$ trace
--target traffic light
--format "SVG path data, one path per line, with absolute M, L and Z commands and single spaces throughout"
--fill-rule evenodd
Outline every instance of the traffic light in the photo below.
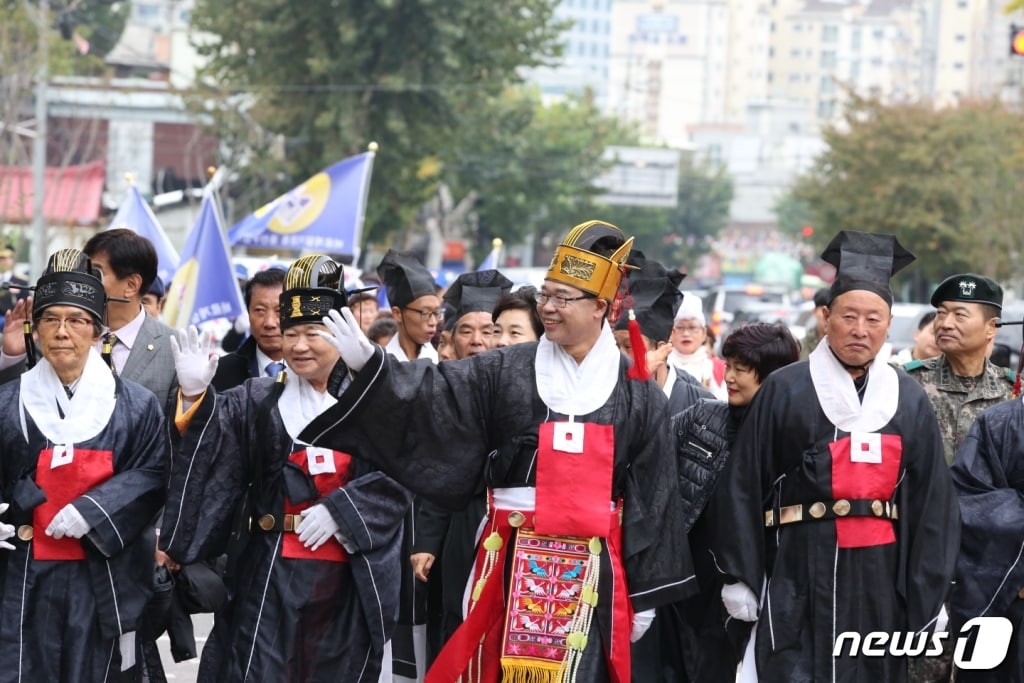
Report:
M 1013 23 L 1010 27 L 1010 56 L 1024 56 L 1024 26 L 1019 26 Z

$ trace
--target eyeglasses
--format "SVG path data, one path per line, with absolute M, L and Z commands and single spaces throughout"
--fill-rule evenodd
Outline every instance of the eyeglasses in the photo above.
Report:
M 424 310 L 411 307 L 405 307 L 405 310 L 409 310 L 418 313 L 423 322 L 434 320 L 441 323 L 444 319 L 444 313 L 440 310 Z
M 536 292 L 534 295 L 535 302 L 540 306 L 546 305 L 550 301 L 556 309 L 564 309 L 569 302 L 590 298 L 593 298 L 592 295 L 586 294 L 575 297 L 567 297 L 560 295 L 553 295 L 542 292 Z
M 673 327 L 674 331 L 681 333 L 697 334 L 705 328 L 699 325 L 678 325 Z
M 65 325 L 68 330 L 72 330 L 76 332 L 82 332 L 92 326 L 93 322 L 91 318 L 87 317 L 82 317 L 60 318 L 52 316 L 44 316 L 37 319 L 36 324 L 40 330 L 55 331 L 61 327 L 61 325 Z

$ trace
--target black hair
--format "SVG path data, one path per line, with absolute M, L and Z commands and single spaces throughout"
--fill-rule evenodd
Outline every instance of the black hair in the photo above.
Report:
M 365 301 L 376 301 L 377 297 L 375 292 L 365 291 L 349 295 L 347 304 L 350 307 L 355 304 Z
M 158 258 L 156 250 L 150 240 L 127 228 L 116 228 L 95 233 L 82 248 L 83 253 L 91 258 L 96 254 L 104 253 L 117 278 L 123 279 L 137 273 L 142 279 L 139 291 L 146 294 L 157 276 L 158 266 Z
M 733 359 L 753 369 L 759 382 L 763 382 L 771 372 L 798 360 L 800 353 L 799 344 L 786 327 L 779 323 L 770 323 L 756 322 L 734 329 L 723 342 L 721 356 L 727 360 Z
M 507 310 L 522 310 L 528 313 L 531 325 L 538 339 L 543 335 L 544 329 L 538 313 L 535 297 L 537 290 L 534 286 L 524 286 L 515 291 L 501 297 L 492 312 L 492 322 L 496 323 L 499 316 Z
M 930 310 L 923 315 L 920 319 L 917 326 L 917 330 L 923 330 L 927 326 L 931 324 L 936 316 L 937 312 L 936 310 Z
M 367 332 L 367 338 L 374 343 L 378 343 L 381 338 L 394 336 L 398 331 L 398 325 L 395 319 L 388 317 L 382 317 L 375 320 L 370 326 Z
M 813 303 L 816 309 L 824 306 L 828 306 L 830 302 L 830 289 L 827 287 L 816 290 L 813 296 Z
M 256 272 L 246 283 L 244 291 L 244 302 L 247 310 L 251 301 L 253 286 L 273 287 L 279 285 L 283 287 L 286 275 L 286 271 L 280 268 L 268 268 L 268 269 Z

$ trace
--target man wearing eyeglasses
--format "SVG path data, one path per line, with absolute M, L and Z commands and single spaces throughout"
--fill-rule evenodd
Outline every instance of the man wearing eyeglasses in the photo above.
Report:
M 438 354 L 430 342 L 444 318 L 441 302 L 437 295 L 434 279 L 420 261 L 411 253 L 388 250 L 377 269 L 378 275 L 385 286 L 392 313 L 398 325 L 398 334 L 391 339 L 385 350 L 402 361 L 427 358 L 436 363 Z
M 94 347 L 100 337 L 107 296 L 87 257 L 76 249 L 64 249 L 52 255 L 35 288 L 32 312 L 42 359 L 30 369 L 0 389 L 0 553 L 0 681 L 89 681 L 138 679 L 139 630 L 153 583 L 154 517 L 164 502 L 165 443 L 163 414 L 155 396 L 145 388 L 114 376 Z
M 450 364 L 396 363 L 367 341 L 350 311 L 335 312 L 324 320 L 346 364 L 356 372 L 351 386 L 299 436 L 318 445 L 360 444 L 359 452 L 417 494 L 453 510 L 465 506 L 482 480 L 487 486 L 489 508 L 466 597 L 466 618 L 428 671 L 426 681 L 452 681 L 468 673 L 473 680 L 538 680 L 558 670 L 566 679 L 592 682 L 630 680 L 630 642 L 645 633 L 657 606 L 684 599 L 697 591 L 683 527 L 666 396 L 654 382 L 628 380 L 629 361 L 618 351 L 607 317 L 618 290 L 631 244 L 616 226 L 592 220 L 571 230 L 556 251 L 536 302 L 545 333 L 541 341 L 511 346 Z

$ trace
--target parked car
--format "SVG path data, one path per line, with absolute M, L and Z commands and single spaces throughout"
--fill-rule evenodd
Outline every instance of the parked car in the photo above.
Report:
M 1015 301 L 1004 306 L 1001 315 L 1001 323 L 1019 323 L 1017 324 L 1004 324 L 998 327 L 994 345 L 1005 348 L 993 350 L 993 360 L 1003 360 L 1011 370 L 1016 370 L 1024 335 L 1024 324 L 1020 324 L 1024 319 L 1024 301 Z
M 751 311 L 758 317 L 767 310 L 768 318 L 783 310 L 787 320 L 793 310 L 793 303 L 789 290 L 783 287 L 766 286 L 754 284 L 736 286 L 726 285 L 712 288 L 704 300 L 704 311 L 707 323 L 719 344 L 731 328 L 737 311 Z

